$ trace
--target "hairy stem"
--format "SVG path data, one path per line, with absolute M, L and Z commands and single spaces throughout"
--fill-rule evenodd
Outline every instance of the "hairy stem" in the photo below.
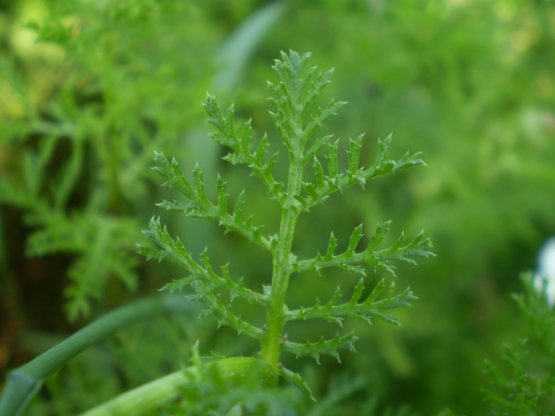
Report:
M 302 150 L 300 146 L 289 153 L 290 161 L 289 177 L 287 191 L 287 200 L 283 207 L 280 223 L 280 228 L 277 245 L 273 253 L 273 269 L 270 304 L 267 313 L 266 331 L 262 341 L 261 355 L 273 368 L 277 368 L 282 346 L 282 341 L 285 325 L 286 301 L 286 293 L 290 276 L 292 271 L 290 257 L 296 223 L 299 214 L 298 203 L 296 198 L 301 190 L 303 165 Z M 293 142 L 298 143 L 298 140 Z
M 133 415 L 147 414 L 178 397 L 181 386 L 190 380 L 184 371 L 177 371 L 143 385 L 137 388 L 127 392 L 82 414 L 82 416 Z
M 276 374 L 274 370 L 256 358 L 250 357 L 233 357 L 207 363 L 206 368 L 195 365 L 183 370 L 175 372 L 140 386 L 119 396 L 82 414 L 82 416 L 109 416 L 113 415 L 128 416 L 151 415 L 165 405 L 177 399 L 182 395 L 185 386 L 189 383 L 193 383 L 201 377 L 203 370 L 213 371 L 217 370 L 222 381 L 233 384 L 238 383 L 248 378 L 249 374 L 253 372 L 259 372 L 261 382 L 268 385 L 275 384 L 277 380 Z

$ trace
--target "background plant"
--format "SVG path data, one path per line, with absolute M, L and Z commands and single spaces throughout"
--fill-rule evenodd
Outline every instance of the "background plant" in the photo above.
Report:
M 555 390 L 555 379 L 553 375 L 555 339 L 552 329 L 555 317 L 552 303 L 548 299 L 545 289 L 538 289 L 531 274 L 527 274 L 522 277 L 524 292 L 514 296 L 521 313 L 527 321 L 526 337 L 505 346 L 502 357 L 504 362 L 494 363 L 490 360 L 486 361 L 486 370 L 490 380 L 484 391 L 484 395 L 491 407 L 491 411 L 495 414 L 515 414 L 519 415 L 540 414 L 550 414 L 555 408 L 554 394 Z

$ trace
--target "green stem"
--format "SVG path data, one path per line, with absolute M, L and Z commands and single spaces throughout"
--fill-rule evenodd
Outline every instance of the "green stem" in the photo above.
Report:
M 10 372 L 0 402 L 0 416 L 14 416 L 21 413 L 40 388 L 44 379 L 52 375 L 69 360 L 85 349 L 116 331 L 129 325 L 152 317 L 161 312 L 190 311 L 194 310 L 194 305 L 172 296 L 142 300 L 126 306 L 108 314 L 82 329 L 65 340 L 34 359 L 28 363 Z
M 181 371 L 177 371 L 125 393 L 113 399 L 82 414 L 84 416 L 135 415 L 146 414 L 177 398 L 182 386 L 192 379 L 189 372 Z
M 203 366 L 195 365 L 183 370 L 175 372 L 140 386 L 82 414 L 82 416 L 134 416 L 155 414 L 161 407 L 174 401 L 182 395 L 185 385 L 197 381 L 204 371 L 208 373 L 216 370 L 220 379 L 227 384 L 236 384 L 248 379 L 248 375 L 256 371 L 260 374 L 259 380 L 266 385 L 276 384 L 277 376 L 274 369 L 263 363 L 260 359 L 252 357 L 234 357 L 211 362 Z
M 290 152 L 290 169 L 287 192 L 287 202 L 283 208 L 280 223 L 280 228 L 277 245 L 273 253 L 273 270 L 270 302 L 267 312 L 266 332 L 262 340 L 261 355 L 272 367 L 277 369 L 282 346 L 282 341 L 285 325 L 285 319 L 286 293 L 290 276 L 292 271 L 290 261 L 291 251 L 296 223 L 299 213 L 296 198 L 301 190 L 303 165 L 302 150 L 296 149 Z

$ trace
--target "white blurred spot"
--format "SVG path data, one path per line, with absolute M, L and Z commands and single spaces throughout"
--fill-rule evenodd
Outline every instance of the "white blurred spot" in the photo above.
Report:
M 551 304 L 555 304 L 555 237 L 551 237 L 542 247 L 538 255 L 538 267 L 534 279 L 534 285 L 539 290 L 543 290 L 544 284 L 547 298 Z

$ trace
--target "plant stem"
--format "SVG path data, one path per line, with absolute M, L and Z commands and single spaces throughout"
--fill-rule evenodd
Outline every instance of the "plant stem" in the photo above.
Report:
M 69 360 L 87 348 L 118 330 L 136 322 L 140 322 L 161 312 L 194 311 L 197 306 L 189 302 L 184 302 L 182 298 L 167 296 L 160 298 L 145 299 L 122 307 L 106 315 L 77 332 L 59 344 L 53 347 L 28 363 L 10 372 L 0 402 L 0 416 L 12 416 L 20 414 L 40 388 L 43 380 L 56 372 Z
M 194 365 L 186 369 L 175 372 L 140 386 L 82 414 L 82 416 L 109 416 L 113 415 L 128 416 L 151 415 L 163 406 L 178 398 L 182 393 L 186 384 L 194 382 L 199 379 L 204 371 L 217 370 L 220 379 L 228 384 L 235 384 L 245 380 L 252 371 L 260 371 L 261 382 L 266 385 L 276 384 L 277 379 L 275 371 L 257 358 L 251 357 L 233 357 L 210 362 L 205 366 Z
M 178 396 L 181 386 L 188 382 L 189 378 L 184 371 L 177 371 L 136 388 L 113 399 L 82 414 L 82 416 L 133 415 L 145 414 L 150 412 L 173 400 Z
M 266 331 L 262 340 L 261 355 L 273 368 L 277 369 L 280 355 L 285 324 L 286 293 L 291 272 L 290 257 L 296 223 L 299 214 L 297 198 L 301 188 L 303 164 L 302 159 L 302 149 L 295 148 L 290 153 L 290 165 L 287 192 L 287 201 L 284 205 L 280 222 L 280 228 L 277 245 L 273 253 L 273 268 L 270 303 L 267 313 Z

